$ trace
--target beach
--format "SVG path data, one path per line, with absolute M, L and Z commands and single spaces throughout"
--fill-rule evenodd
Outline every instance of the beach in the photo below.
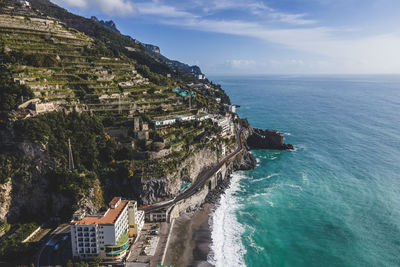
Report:
M 214 204 L 205 203 L 193 213 L 187 213 L 182 215 L 175 220 L 170 239 L 169 244 L 164 262 L 164 265 L 185 266 L 199 266 L 203 267 L 208 266 L 214 266 L 207 262 L 207 258 L 210 251 L 211 237 L 211 231 L 209 223 L 209 218 L 213 205 Z

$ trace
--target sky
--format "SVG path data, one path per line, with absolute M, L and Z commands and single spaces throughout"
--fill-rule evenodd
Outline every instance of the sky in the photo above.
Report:
M 96 16 L 100 19 L 113 20 L 121 32 L 143 42 L 159 46 L 163 55 L 191 65 L 199 65 L 206 75 L 292 74 L 400 74 L 400 0 L 394 0 L 51 0 L 55 3 L 74 13 L 87 17 Z

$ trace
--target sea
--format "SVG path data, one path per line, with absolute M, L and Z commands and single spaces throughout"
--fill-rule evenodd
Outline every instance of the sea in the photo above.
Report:
M 222 85 L 234 104 L 240 105 L 237 113 L 254 127 L 279 130 L 285 134 L 285 142 L 294 145 L 295 151 L 252 150 L 252 154 L 257 158 L 258 165 L 254 170 L 234 172 L 231 183 L 211 216 L 212 240 L 209 262 L 219 267 L 234 266 L 400 266 L 400 76 L 306 76 L 274 75 L 276 76 L 210 77 L 212 81 Z

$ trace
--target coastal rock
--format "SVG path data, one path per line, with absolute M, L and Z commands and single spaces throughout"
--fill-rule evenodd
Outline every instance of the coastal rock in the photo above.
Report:
M 288 150 L 292 150 L 294 149 L 293 145 L 284 143 L 284 134 L 275 130 L 270 130 L 268 129 L 264 130 L 256 128 L 253 128 L 251 132 L 251 133 L 247 139 L 247 145 L 252 149 L 265 149 Z
M 257 161 L 255 157 L 246 149 L 245 151 L 244 149 L 243 155 L 239 164 L 236 169 L 239 170 L 249 170 L 254 169 L 257 165 Z

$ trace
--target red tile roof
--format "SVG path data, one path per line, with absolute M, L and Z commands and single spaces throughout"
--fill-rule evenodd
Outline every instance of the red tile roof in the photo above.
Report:
M 114 209 L 109 209 L 105 215 L 103 216 L 89 216 L 85 217 L 81 220 L 77 221 L 72 221 L 72 223 L 84 225 L 105 224 L 114 224 L 128 203 L 128 201 L 123 201 Z
M 119 201 L 121 200 L 121 197 L 114 197 L 109 203 L 110 207 L 111 205 L 115 206 L 118 202 Z

